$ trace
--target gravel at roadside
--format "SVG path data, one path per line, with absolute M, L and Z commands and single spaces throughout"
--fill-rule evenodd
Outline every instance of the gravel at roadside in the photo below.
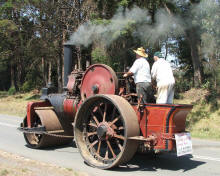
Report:
M 86 173 L 80 172 L 76 172 L 71 169 L 67 168 L 63 168 L 58 166 L 29 159 L 13 154 L 2 151 L 0 151 L 0 176 L 90 176 Z

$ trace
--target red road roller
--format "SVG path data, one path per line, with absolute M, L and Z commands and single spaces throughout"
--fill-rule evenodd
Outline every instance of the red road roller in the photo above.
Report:
M 35 149 L 61 145 L 70 143 L 74 140 L 85 162 L 94 167 L 102 169 L 107 169 L 115 167 L 128 162 L 134 155 L 137 151 L 142 152 L 168 152 L 173 151 L 180 155 L 189 154 L 192 150 L 190 135 L 185 129 L 186 120 L 187 114 L 192 110 L 192 105 L 162 104 L 148 103 L 150 104 L 142 104 L 138 99 L 135 90 L 135 86 L 133 82 L 122 77 L 123 72 L 117 73 L 109 66 L 102 64 L 97 64 L 89 66 L 85 71 L 75 69 L 71 71 L 72 55 L 72 46 L 64 46 L 65 87 L 63 93 L 56 93 L 56 90 L 50 86 L 42 89 L 41 101 L 29 102 L 27 106 L 27 114 L 22 123 L 19 129 L 23 132 L 25 140 L 29 147 Z

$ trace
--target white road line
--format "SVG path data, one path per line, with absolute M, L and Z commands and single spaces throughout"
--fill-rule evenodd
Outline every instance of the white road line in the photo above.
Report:
M 207 160 L 220 162 L 220 158 L 216 158 L 205 156 L 193 155 L 193 158 L 198 159 Z
M 9 127 L 18 128 L 18 126 L 6 123 L 4 123 L 0 122 L 0 126 L 5 126 Z
M 11 116 L 5 115 L 0 114 L 0 120 L 3 121 L 7 121 L 16 122 L 20 122 L 23 118 L 15 116 Z

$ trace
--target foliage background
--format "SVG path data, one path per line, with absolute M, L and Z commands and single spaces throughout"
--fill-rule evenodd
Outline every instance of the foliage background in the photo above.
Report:
M 52 82 L 62 92 L 64 79 L 63 52 L 63 45 L 67 43 L 74 46 L 74 68 L 85 70 L 87 60 L 91 63 L 103 63 L 109 65 L 116 71 L 125 71 L 126 66 L 131 66 L 135 58 L 132 50 L 142 46 L 146 49 L 149 56 L 148 60 L 152 66 L 154 51 L 162 51 L 165 59 L 169 60 L 173 66 L 176 82 L 175 103 L 188 103 L 193 104 L 194 108 L 187 123 L 188 127 L 195 136 L 215 137 L 219 139 L 219 125 L 220 69 L 220 0 L 215 0 L 0 0 L 0 108 L 1 112 L 24 115 L 26 102 L 39 97 L 38 93 L 41 88 Z M 20 94 L 34 90 L 35 94 Z
M 111 66 L 116 71 L 124 71 L 127 66 L 131 66 L 135 58 L 132 50 L 142 46 L 147 49 L 149 56 L 149 61 L 152 65 L 152 56 L 155 51 L 162 51 L 166 60 L 170 56 L 172 56 L 170 61 L 175 69 L 175 74 L 177 82 L 176 90 L 177 94 L 187 90 L 193 87 L 202 87 L 208 89 L 215 95 L 210 99 L 218 99 L 220 82 L 220 69 L 219 65 L 220 57 L 220 2 L 217 0 L 189 0 L 185 1 L 181 0 L 118 0 L 61 0 L 0 0 L 0 90 L 12 90 L 25 92 L 35 89 L 39 89 L 51 82 L 61 91 L 63 86 L 64 69 L 63 62 L 63 44 L 68 43 L 74 45 L 74 60 L 75 68 L 81 69 L 85 69 L 87 59 L 91 63 L 104 63 Z

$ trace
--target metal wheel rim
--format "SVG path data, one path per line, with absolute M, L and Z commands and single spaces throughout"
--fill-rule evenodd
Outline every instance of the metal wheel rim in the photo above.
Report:
M 76 116 L 75 125 L 75 140 L 80 152 L 84 159 L 89 165 L 103 169 L 111 168 L 117 166 L 130 160 L 135 153 L 137 149 L 138 143 L 134 141 L 128 139 L 128 137 L 135 136 L 139 135 L 139 127 L 137 119 L 136 114 L 131 106 L 127 101 L 120 97 L 115 95 L 98 95 L 88 99 L 81 107 L 78 112 Z M 98 112 L 94 111 L 91 113 L 91 109 L 94 110 L 95 107 L 100 112 L 99 108 L 104 113 L 100 116 L 102 117 L 98 116 Z M 103 129 L 108 129 L 103 137 L 99 129 L 104 125 Z M 94 127 L 93 131 L 89 131 L 90 127 L 88 129 L 88 125 Z M 100 108 L 96 106 L 98 104 L 100 104 Z M 132 118 L 132 127 L 130 121 Z M 123 105 L 123 109 L 119 107 Z M 113 117 L 114 117 L 112 120 L 108 120 Z M 94 140 L 90 139 L 94 137 Z M 127 116 L 126 118 L 122 115 Z M 111 129 L 108 128 L 110 125 Z M 112 128 L 113 132 L 111 133 Z M 87 108 L 89 107 L 89 111 Z M 85 109 L 87 109 L 86 113 Z
M 72 140 L 73 139 L 61 138 L 50 136 L 43 134 L 28 133 L 24 133 L 24 136 L 25 140 L 30 148 L 37 149 L 48 147 L 56 146 L 61 145 L 67 144 L 71 142 Z M 48 113 L 47 115 L 48 110 L 47 109 L 47 113 L 45 109 L 44 115 L 42 117 L 42 113 L 39 117 L 39 115 L 36 115 L 37 121 L 35 125 L 35 127 L 43 125 L 46 129 L 46 131 L 61 130 L 63 129 L 58 120 L 58 118 L 55 113 L 50 110 L 50 114 Z M 26 121 L 26 120 L 27 119 L 23 120 Z M 25 121 L 24 124 L 26 124 Z

